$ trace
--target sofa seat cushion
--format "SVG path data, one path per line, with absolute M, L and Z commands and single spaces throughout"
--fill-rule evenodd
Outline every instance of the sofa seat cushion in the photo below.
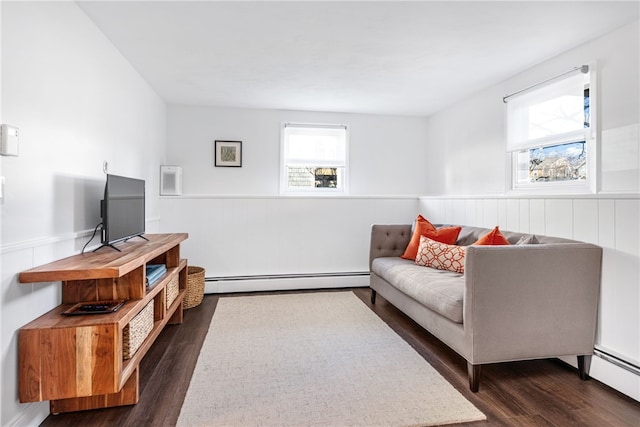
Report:
M 414 261 L 406 260 L 399 257 L 383 257 L 374 259 L 371 270 L 400 291 L 411 297 L 431 310 L 457 323 L 463 323 L 464 275 L 454 272 L 416 265 Z

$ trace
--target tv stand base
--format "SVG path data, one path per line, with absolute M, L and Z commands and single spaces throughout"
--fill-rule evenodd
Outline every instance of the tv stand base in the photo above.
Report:
M 97 248 L 92 251 L 95 252 L 104 247 L 109 247 L 119 252 L 121 252 L 121 250 L 116 247 L 112 244 L 103 244 Z

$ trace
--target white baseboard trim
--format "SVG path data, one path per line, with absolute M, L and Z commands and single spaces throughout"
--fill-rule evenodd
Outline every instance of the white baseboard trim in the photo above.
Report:
M 595 379 L 628 396 L 635 400 L 640 402 L 640 376 L 613 363 L 601 357 L 594 355 L 591 362 L 590 376 Z
M 38 426 L 46 419 L 50 412 L 49 402 L 36 402 L 34 403 L 29 403 L 21 405 L 23 409 L 20 413 L 16 414 L 6 425 L 8 427 L 34 427 Z
M 211 294 L 222 293 L 249 292 L 287 290 L 319 289 L 328 288 L 338 288 L 361 287 L 369 286 L 369 275 L 350 275 L 342 276 L 332 275 L 330 276 L 292 277 L 281 277 L 271 278 L 267 277 L 249 278 L 244 278 L 241 280 L 226 280 L 223 278 L 205 282 L 205 293 Z
M 640 376 L 613 363 L 595 354 L 591 357 L 591 362 L 589 376 L 626 395 L 635 400 L 640 402 Z M 577 360 L 575 356 L 567 356 L 557 358 L 577 369 Z

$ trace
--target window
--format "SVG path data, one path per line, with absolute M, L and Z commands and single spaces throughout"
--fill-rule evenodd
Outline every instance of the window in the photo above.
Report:
M 507 149 L 512 165 L 512 189 L 546 189 L 554 192 L 562 189 L 579 192 L 595 190 L 595 141 L 592 137 L 593 133 L 593 101 L 592 74 L 586 65 L 571 72 L 505 98 L 507 119 Z
M 282 156 L 281 179 L 281 193 L 346 193 L 347 185 L 348 141 L 347 125 L 298 124 L 282 123 Z

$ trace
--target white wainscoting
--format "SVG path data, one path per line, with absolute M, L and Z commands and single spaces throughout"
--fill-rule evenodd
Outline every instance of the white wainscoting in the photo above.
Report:
M 640 197 L 636 194 L 624 195 L 606 195 L 577 197 L 524 197 L 512 198 L 499 196 L 491 197 L 419 197 L 419 212 L 434 223 L 451 223 L 492 228 L 497 225 L 504 230 L 558 236 L 592 243 L 603 247 L 603 266 L 596 346 L 609 354 L 613 354 L 636 366 L 640 365 Z M 604 382 L 635 399 L 640 401 L 640 377 L 628 371 L 613 366 L 602 358 L 593 357 L 591 372 L 593 377 Z
M 181 246 L 182 256 L 189 259 L 189 264 L 204 267 L 206 278 L 217 278 L 217 282 L 207 282 L 206 292 L 222 292 L 333 287 L 367 286 L 368 279 L 348 274 L 368 271 L 370 228 L 373 223 L 409 223 L 415 218 L 418 200 L 416 195 L 403 197 L 370 196 L 343 197 L 220 196 L 198 196 L 162 197 L 160 203 L 162 215 L 161 228 L 162 232 L 189 232 L 189 237 Z M 288 279 L 282 275 L 311 276 L 306 278 Z M 223 280 L 242 276 L 245 280 Z M 327 278 L 327 274 L 346 273 Z M 277 276 L 272 279 L 263 276 Z

